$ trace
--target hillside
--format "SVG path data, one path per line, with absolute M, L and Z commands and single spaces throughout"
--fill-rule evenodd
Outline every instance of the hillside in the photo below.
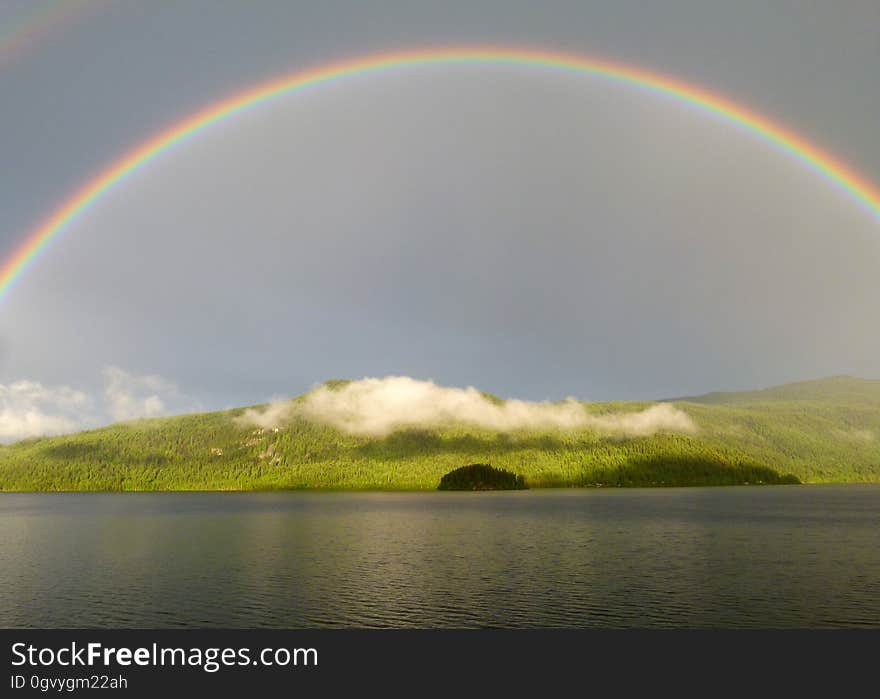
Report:
M 698 425 L 693 435 L 663 432 L 645 437 L 610 436 L 593 430 L 496 432 L 474 428 L 408 429 L 380 437 L 356 436 L 294 416 L 269 429 L 242 423 L 246 409 L 136 421 L 71 435 L 27 440 L 0 448 L 0 490 L 241 490 L 295 488 L 334 489 L 435 489 L 444 474 L 468 463 L 486 463 L 524 476 L 529 487 L 568 486 L 656 486 L 794 482 L 880 482 L 880 381 L 844 377 L 786 385 L 762 391 L 711 394 L 673 401 Z M 586 405 L 590 413 L 605 414 L 640 411 L 651 403 L 617 402 Z
M 842 404 L 854 406 L 863 405 L 880 408 L 880 379 L 863 379 L 847 376 L 839 376 L 823 379 L 791 383 L 755 391 L 725 392 L 714 392 L 699 396 L 674 399 L 673 402 L 694 402 L 710 404 L 742 404 L 787 401 L 805 401 Z

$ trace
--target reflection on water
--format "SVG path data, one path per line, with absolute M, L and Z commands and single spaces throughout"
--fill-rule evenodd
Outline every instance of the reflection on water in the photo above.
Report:
M 790 486 L 688 489 L 531 491 L 502 493 L 0 494 L 0 627 L 618 627 L 880 627 L 880 486 Z

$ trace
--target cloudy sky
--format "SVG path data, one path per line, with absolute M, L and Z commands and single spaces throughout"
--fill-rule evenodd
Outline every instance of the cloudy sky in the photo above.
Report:
M 403 375 L 528 399 L 651 398 L 762 386 L 838 373 L 880 377 L 880 223 L 807 169 L 732 126 L 642 90 L 543 69 L 463 65 L 414 68 L 345 80 L 279 100 L 208 130 L 158 160 L 106 195 L 51 246 L 0 307 L 0 440 L 144 415 L 249 404 L 298 393 L 327 378 Z M 76 188 L 138 143 L 197 109 L 268 78 L 333 61 L 390 50 L 464 43 L 538 47 L 600 56 L 670 74 L 720 93 L 784 124 L 879 182 L 880 6 L 875 0 L 667 1 L 505 0 L 269 2 L 86 0 L 43 4 L 51 21 L 35 20 L 31 0 L 6 0 L 0 4 L 0 178 L 0 256 L 4 256 Z

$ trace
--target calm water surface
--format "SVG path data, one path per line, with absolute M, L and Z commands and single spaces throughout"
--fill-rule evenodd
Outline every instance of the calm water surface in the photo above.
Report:
M 0 627 L 880 627 L 880 486 L 785 486 L 638 490 L 565 490 L 494 493 L 0 494 Z

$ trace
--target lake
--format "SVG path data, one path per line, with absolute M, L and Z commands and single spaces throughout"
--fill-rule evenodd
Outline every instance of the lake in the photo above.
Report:
M 880 485 L 711 488 L 558 490 L 482 493 L 218 493 L 0 494 L 0 627 L 511 627 L 777 627 L 880 627 Z

